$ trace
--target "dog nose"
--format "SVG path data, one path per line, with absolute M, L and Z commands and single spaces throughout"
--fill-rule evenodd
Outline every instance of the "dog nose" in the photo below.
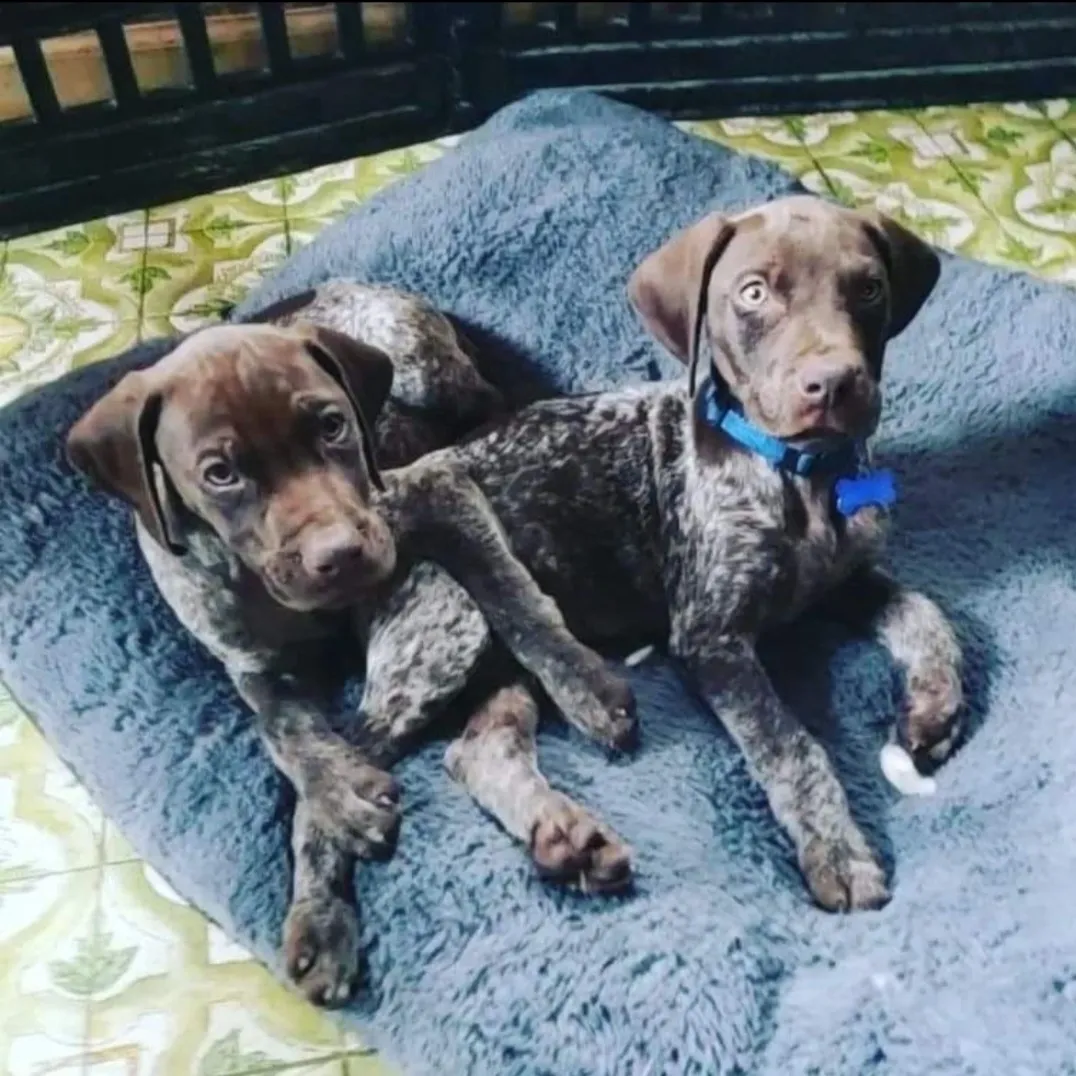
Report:
M 800 391 L 807 402 L 813 406 L 832 407 L 841 405 L 850 394 L 856 383 L 858 375 L 856 367 L 848 364 L 815 364 L 804 371 L 800 379 Z
M 302 548 L 302 560 L 307 571 L 312 575 L 327 579 L 340 575 L 357 566 L 363 558 L 364 552 L 360 536 L 355 529 L 344 524 L 336 524 L 317 531 L 307 539 Z

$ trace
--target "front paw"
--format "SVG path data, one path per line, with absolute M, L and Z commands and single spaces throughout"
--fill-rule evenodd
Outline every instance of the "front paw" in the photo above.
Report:
M 578 805 L 558 795 L 543 812 L 531 835 L 530 853 L 540 874 L 545 879 L 579 889 L 583 892 L 603 895 L 623 892 L 632 885 L 631 852 L 611 831 Z
M 942 763 L 949 757 L 957 743 L 962 730 L 963 692 L 958 672 L 950 668 L 939 668 L 910 676 L 908 680 L 906 706 L 897 728 L 898 741 L 913 757 L 919 769 L 929 769 Z
M 800 853 L 800 866 L 815 901 L 825 910 L 833 912 L 878 909 L 889 903 L 890 895 L 882 866 L 858 833 L 855 838 L 843 837 L 828 840 L 818 837 L 810 839 Z
M 329 1008 L 344 1005 L 358 988 L 360 973 L 359 927 L 357 911 L 354 906 L 334 896 L 299 899 L 289 910 L 283 933 L 283 947 L 287 973 L 293 984 L 315 1005 Z
M 364 756 L 349 745 L 342 742 L 329 759 L 321 759 L 310 771 L 301 791 L 311 813 L 321 828 L 345 843 L 363 858 L 376 858 L 391 855 L 398 837 L 400 818 L 398 785 L 391 775 L 371 765 Z
M 630 684 L 610 669 L 600 658 L 588 674 L 586 686 L 591 698 L 581 709 L 586 711 L 585 720 L 590 735 L 608 748 L 620 752 L 631 752 L 638 744 L 638 726 L 635 696 Z

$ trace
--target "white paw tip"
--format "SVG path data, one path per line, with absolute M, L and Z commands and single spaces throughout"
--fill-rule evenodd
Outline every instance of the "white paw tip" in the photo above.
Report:
M 654 653 L 655 649 L 654 645 L 649 645 L 638 650 L 627 656 L 624 660 L 624 665 L 629 668 L 635 667 L 641 664 L 645 661 Z
M 930 796 L 935 794 L 937 787 L 935 778 L 923 776 L 919 773 L 911 756 L 905 749 L 896 744 L 886 744 L 880 752 L 880 763 L 883 774 L 890 784 L 903 795 L 912 796 Z

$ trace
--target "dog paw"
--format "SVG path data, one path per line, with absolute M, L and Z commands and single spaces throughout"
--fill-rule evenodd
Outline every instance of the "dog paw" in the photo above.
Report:
M 632 885 L 631 852 L 609 829 L 598 822 L 583 809 L 569 800 L 558 797 L 534 827 L 531 837 L 530 852 L 540 875 L 545 879 L 576 888 L 585 893 L 608 894 L 623 892 Z
M 890 895 L 882 866 L 860 838 L 856 840 L 841 838 L 833 840 L 812 838 L 803 849 L 800 858 L 800 865 L 814 899 L 824 909 L 833 912 L 880 909 L 890 901 Z
M 291 906 L 284 927 L 284 954 L 287 973 L 292 982 L 311 1003 L 326 1008 L 338 1007 L 348 1002 L 359 985 L 360 969 L 359 928 L 357 911 L 353 906 L 335 896 L 301 899 Z
M 638 744 L 638 725 L 634 692 L 628 682 L 610 669 L 600 660 L 589 675 L 587 687 L 592 701 L 580 708 L 584 715 L 584 722 L 590 735 L 608 748 L 620 752 L 631 752 Z
M 962 730 L 963 694 L 959 676 L 954 669 L 940 668 L 929 673 L 921 673 L 908 679 L 906 709 L 898 725 L 898 741 L 913 756 L 919 769 L 930 769 L 944 762 L 955 748 Z
M 357 854 L 365 858 L 386 856 L 394 849 L 400 825 L 399 788 L 393 777 L 368 763 L 363 756 L 348 745 L 343 743 L 330 760 L 321 760 L 317 772 L 308 778 L 302 790 L 303 797 L 321 827 L 349 845 Z

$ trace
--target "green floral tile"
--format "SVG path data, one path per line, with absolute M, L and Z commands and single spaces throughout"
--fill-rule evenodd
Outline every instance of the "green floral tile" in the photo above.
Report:
M 211 219 L 211 230 L 198 232 L 173 231 L 170 244 L 147 252 L 140 285 L 143 295 L 142 337 L 192 331 L 218 320 L 229 307 L 242 299 L 263 276 L 280 265 L 290 252 L 287 225 L 283 219 L 263 224 L 239 224 L 223 213 Z
M 87 302 L 110 308 L 114 318 L 138 318 L 138 295 L 131 285 L 130 273 L 142 263 L 146 240 L 146 213 L 141 211 L 62 228 L 38 235 L 11 240 L 7 245 L 6 267 L 20 266 L 32 271 L 50 284 L 77 286 L 77 294 Z
M 93 944 L 94 968 L 103 969 L 92 985 L 88 1044 L 93 1050 L 122 1049 L 140 1058 L 145 1071 L 165 1073 L 229 1073 L 266 1070 L 283 1064 L 292 1066 L 341 1055 L 350 1047 L 330 1018 L 287 991 L 245 952 L 182 900 L 154 869 L 140 862 L 103 867 L 99 917 Z
M 29 722 L 23 719 L 4 692 L 0 696 L 0 771 L 0 904 L 5 883 L 15 884 L 24 877 L 90 868 L 98 863 L 104 822 L 102 814 L 85 791 Z
M 742 119 L 714 121 L 689 121 L 678 124 L 685 131 L 720 143 L 741 152 L 755 155 L 777 163 L 797 175 L 810 165 L 810 156 L 804 145 L 804 133 L 801 122 L 794 118 L 747 117 Z M 842 119 L 839 114 L 833 122 L 838 125 Z M 812 137 L 817 137 L 817 130 L 812 128 Z
M 344 1066 L 344 1076 L 397 1076 L 396 1070 L 391 1069 L 385 1061 L 372 1052 L 351 1054 L 346 1058 Z
M 24 731 L 30 724 L 29 720 L 20 708 L 4 684 L 0 681 L 0 752 L 12 746 L 18 742 Z M 16 772 L 17 764 L 13 764 L 11 770 L 0 766 L 0 774 Z
M 213 221 L 224 217 L 241 224 L 270 224 L 285 219 L 287 190 L 293 181 L 289 176 L 225 190 L 185 201 L 151 208 L 148 212 L 149 223 L 169 226 L 178 231 L 201 231 L 210 229 Z
M 101 863 L 122 863 L 139 858 L 136 851 L 116 825 L 106 818 L 104 822 L 104 831 L 101 856 Z
M 79 1072 L 78 1060 L 85 1037 L 88 1009 L 70 969 L 78 962 L 82 939 L 91 933 L 96 905 L 98 873 L 94 868 L 0 883 L 0 1073 Z
M 7 243 L 0 271 L 0 406 L 29 388 L 58 376 L 79 365 L 105 358 L 136 340 L 141 301 L 132 283 L 144 259 L 145 213 L 136 213 L 78 225 Z
M 1026 118 L 1030 122 L 1042 120 L 1049 124 L 1055 129 L 1071 135 L 1076 133 L 1076 100 L 1056 99 L 1039 102 L 1030 102 L 1011 104 L 1000 106 L 1006 115 Z
M 458 143 L 459 138 L 445 138 L 433 142 L 315 169 L 290 177 L 286 191 L 287 217 L 292 228 L 306 235 L 338 218 L 382 189 L 438 159 Z
M 0 1011 L 0 1070 L 7 1076 L 84 1076 L 84 1059 L 85 1014 L 82 1006 L 71 1006 L 39 999 L 19 998 L 13 1003 Z

